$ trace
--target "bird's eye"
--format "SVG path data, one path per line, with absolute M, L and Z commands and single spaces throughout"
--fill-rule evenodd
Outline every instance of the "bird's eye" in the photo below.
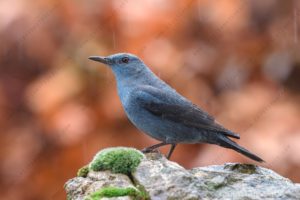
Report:
M 128 57 L 124 57 L 120 60 L 124 63 L 128 63 L 129 62 L 129 58 Z

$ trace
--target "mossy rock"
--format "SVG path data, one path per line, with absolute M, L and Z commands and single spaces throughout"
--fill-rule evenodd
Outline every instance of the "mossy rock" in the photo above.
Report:
M 109 148 L 102 150 L 97 153 L 92 161 L 89 166 L 90 169 L 94 171 L 98 171 L 109 170 L 115 173 L 120 173 L 128 175 L 132 173 L 136 168 L 144 157 L 144 154 L 143 154 L 139 151 L 133 148 L 118 147 L 116 148 Z

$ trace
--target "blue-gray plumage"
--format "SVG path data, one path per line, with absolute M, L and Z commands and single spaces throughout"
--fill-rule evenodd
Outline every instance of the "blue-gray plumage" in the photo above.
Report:
M 191 102 L 179 94 L 167 84 L 156 76 L 137 56 L 127 53 L 120 53 L 105 57 L 97 56 L 91 56 L 89 59 L 103 63 L 109 66 L 113 70 L 117 83 L 118 93 L 126 113 L 131 122 L 139 129 L 157 140 L 162 142 L 144 149 L 144 152 L 149 152 L 161 146 L 170 144 L 171 148 L 167 156 L 169 159 L 177 143 L 206 143 L 215 144 L 223 147 L 232 149 L 254 160 L 261 162 L 263 160 L 228 138 L 230 137 L 239 139 L 239 135 L 227 129 L 216 123 L 213 117 L 199 108 Z

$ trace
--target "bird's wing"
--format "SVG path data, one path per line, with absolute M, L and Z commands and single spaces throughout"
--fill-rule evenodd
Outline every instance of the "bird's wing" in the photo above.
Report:
M 162 90 L 151 86 L 142 86 L 135 91 L 136 95 L 136 101 L 138 105 L 142 107 L 152 114 L 159 117 L 175 122 L 183 124 L 186 126 L 191 127 L 202 129 L 210 131 L 219 132 L 227 136 L 237 138 L 239 139 L 239 135 L 228 130 L 223 127 L 215 122 L 214 118 L 204 111 L 199 108 L 195 105 L 179 96 L 175 95 L 170 95 Z

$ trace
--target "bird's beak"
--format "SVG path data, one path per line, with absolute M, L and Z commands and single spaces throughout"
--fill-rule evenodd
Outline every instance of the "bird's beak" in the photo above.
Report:
M 109 59 L 105 57 L 99 56 L 90 56 L 89 59 L 95 61 L 100 62 L 104 64 L 109 64 Z

